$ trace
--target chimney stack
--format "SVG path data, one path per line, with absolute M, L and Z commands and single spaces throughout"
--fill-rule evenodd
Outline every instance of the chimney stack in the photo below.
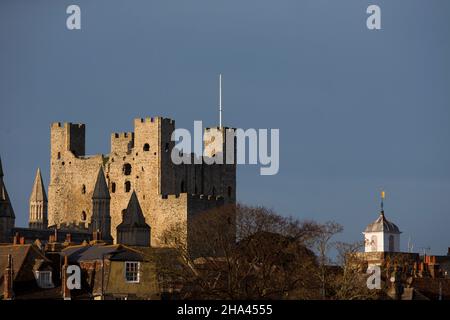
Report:
M 11 254 L 8 254 L 7 260 L 8 258 L 7 267 L 5 268 L 4 275 L 4 286 L 3 299 L 6 300 L 11 300 L 14 298 L 13 285 L 13 273 L 14 275 L 13 269 L 12 258 Z
M 64 258 L 64 264 L 62 268 L 62 284 L 61 282 L 62 290 L 62 295 L 64 300 L 71 300 L 71 294 L 69 289 L 67 286 L 67 270 L 69 265 L 68 264 L 68 257 L 67 254 Z
M 94 231 L 93 234 L 93 241 L 101 241 L 101 231 L 97 230 L 98 231 Z
M 13 238 L 13 245 L 17 245 L 19 242 L 19 234 L 17 231 Z

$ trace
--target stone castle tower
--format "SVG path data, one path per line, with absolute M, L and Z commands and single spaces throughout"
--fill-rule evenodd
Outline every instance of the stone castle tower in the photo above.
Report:
M 188 227 L 192 217 L 198 213 L 226 205 L 236 205 L 236 164 L 207 164 L 205 160 L 198 164 L 173 164 L 171 154 L 175 144 L 170 138 L 175 128 L 175 121 L 167 118 L 156 117 L 134 120 L 134 132 L 112 133 L 111 138 L 111 152 L 107 155 L 100 154 L 89 156 L 85 155 L 85 124 L 53 123 L 51 127 L 51 170 L 50 174 L 48 214 L 49 226 L 71 223 L 87 227 L 94 214 L 92 201 L 100 165 L 103 169 L 106 183 L 110 196 L 111 236 L 117 240 L 116 229 L 127 209 L 132 194 L 134 191 L 146 222 L 151 228 L 151 246 L 164 246 L 163 234 L 171 225 L 184 223 L 186 227 L 185 234 L 187 239 Z M 208 156 L 214 157 L 220 154 L 226 155 L 225 145 L 227 133 L 234 130 L 220 127 L 205 129 L 205 144 L 209 146 Z M 224 220 L 224 231 L 234 232 L 235 225 L 234 218 Z M 223 139 L 207 139 L 214 134 L 221 135 Z
M 37 171 L 29 201 L 29 229 L 47 229 L 48 225 L 47 207 L 48 203 L 44 185 L 39 167 Z
M 15 224 L 15 215 L 4 183 L 3 178 L 4 177 L 1 160 L 0 158 L 0 243 L 9 242 L 12 236 L 12 232 Z

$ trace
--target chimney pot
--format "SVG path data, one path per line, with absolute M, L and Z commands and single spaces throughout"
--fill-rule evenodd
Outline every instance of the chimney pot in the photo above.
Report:
M 17 245 L 19 242 L 19 233 L 16 232 L 16 233 L 13 238 L 13 245 Z

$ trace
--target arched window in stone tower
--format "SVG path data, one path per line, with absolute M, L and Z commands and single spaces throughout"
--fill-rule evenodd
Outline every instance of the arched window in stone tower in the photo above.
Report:
M 130 192 L 131 188 L 131 183 L 130 181 L 126 181 L 124 186 L 125 190 L 125 192 L 128 192 L 126 193 Z
M 82 221 L 86 221 L 87 217 L 86 212 L 84 211 L 82 211 L 81 218 Z
M 376 252 L 377 250 L 377 238 L 374 234 L 371 238 L 371 251 Z
M 131 173 L 132 168 L 130 164 L 129 163 L 125 163 L 123 166 L 123 174 L 126 175 L 130 175 Z
M 147 143 L 145 143 L 143 148 L 143 152 L 144 151 L 146 152 L 150 150 L 150 145 Z
M 391 235 L 389 237 L 389 252 L 394 252 L 394 237 L 395 236 Z
M 81 190 L 82 194 L 84 194 L 86 193 L 86 187 L 83 183 L 82 188 L 82 192 Z
M 116 183 L 112 182 L 111 187 L 111 193 L 115 193 L 116 189 Z

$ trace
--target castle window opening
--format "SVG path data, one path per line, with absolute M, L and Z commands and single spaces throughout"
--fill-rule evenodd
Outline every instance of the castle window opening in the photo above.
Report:
M 143 152 L 144 151 L 146 152 L 150 150 L 150 145 L 147 143 L 145 143 L 143 148 Z
M 58 160 L 61 159 L 61 154 L 59 151 L 57 154 L 57 158 Z
M 125 163 L 123 166 L 123 174 L 126 175 L 130 175 L 131 173 L 132 168 L 130 164 L 129 163 Z
M 63 167 L 65 164 L 64 160 L 62 163 Z
M 131 183 L 130 181 L 126 181 L 125 184 L 125 192 L 128 192 L 126 193 L 130 192 L 131 188 Z
M 111 192 L 114 193 L 115 193 L 116 189 L 116 183 L 113 182 L 111 185 Z
M 82 221 L 86 221 L 87 217 L 86 212 L 84 211 L 82 211 L 81 218 Z
M 82 188 L 82 194 L 85 194 L 86 192 L 86 187 L 83 183 Z

